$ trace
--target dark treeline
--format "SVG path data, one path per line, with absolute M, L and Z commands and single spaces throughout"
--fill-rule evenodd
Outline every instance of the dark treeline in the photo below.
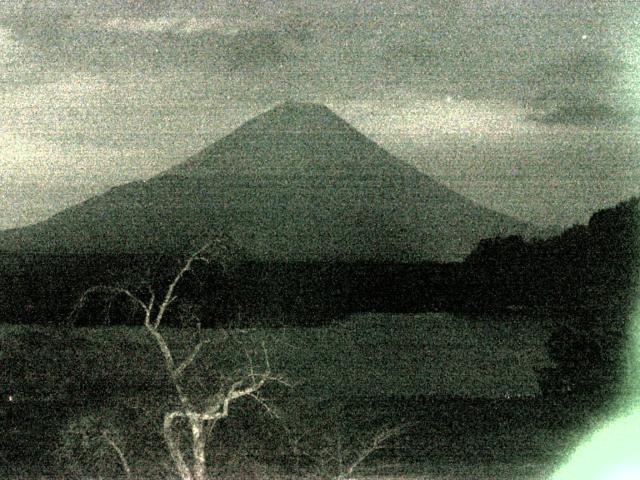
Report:
M 470 283 L 463 288 L 474 296 L 472 301 L 479 306 L 515 306 L 560 308 L 564 310 L 590 310 L 628 305 L 633 294 L 639 265 L 638 252 L 640 244 L 638 236 L 638 199 L 634 198 L 611 208 L 599 211 L 593 215 L 587 225 L 576 225 L 566 229 L 561 235 L 545 240 L 535 240 L 528 242 L 517 236 L 482 240 L 465 261 L 465 267 L 469 272 Z
M 455 287 L 463 274 L 459 264 L 285 263 L 260 263 L 243 261 L 221 267 L 215 264 L 198 264 L 179 286 L 178 294 L 188 310 L 175 311 L 172 320 L 176 326 L 188 320 L 196 313 L 205 326 L 272 324 L 320 325 L 355 312 L 420 312 L 452 309 L 464 303 L 464 292 Z M 72 321 L 77 325 L 104 324 L 140 324 L 140 318 L 123 299 L 97 297 L 79 309 L 78 301 L 84 291 L 93 285 L 115 285 L 125 287 L 146 299 L 149 285 L 158 292 L 166 287 L 181 265 L 183 257 L 164 257 L 141 255 L 117 256 L 19 256 L 7 254 L 1 257 L 0 313 L 4 321 L 14 323 L 58 323 Z

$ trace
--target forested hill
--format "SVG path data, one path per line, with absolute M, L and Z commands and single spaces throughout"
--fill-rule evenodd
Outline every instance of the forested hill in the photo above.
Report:
M 527 241 L 518 236 L 482 240 L 465 261 L 465 265 L 475 273 L 474 288 L 477 302 L 489 305 L 554 306 L 558 307 L 591 309 L 596 308 L 622 307 L 629 304 L 633 297 L 640 265 L 640 221 L 639 198 L 634 197 L 615 206 L 596 212 L 586 225 L 574 225 L 558 236 L 543 240 Z
M 547 347 L 554 366 L 539 371 L 539 384 L 545 395 L 569 395 L 580 392 L 588 392 L 595 405 L 604 407 L 625 389 L 626 353 L 632 346 L 630 320 L 638 295 L 638 275 L 640 271 L 640 211 L 638 198 L 632 198 L 613 207 L 596 212 L 586 225 L 575 225 L 553 238 L 528 242 L 517 236 L 482 240 L 465 261 L 462 270 L 468 274 L 459 278 L 467 280 L 459 288 L 467 292 L 466 303 L 477 308 L 503 308 L 534 312 L 553 317 L 553 328 Z

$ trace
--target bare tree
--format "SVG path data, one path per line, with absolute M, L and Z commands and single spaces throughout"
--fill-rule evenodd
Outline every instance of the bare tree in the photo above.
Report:
M 355 469 L 361 466 L 363 462 L 375 452 L 386 447 L 386 443 L 391 439 L 399 436 L 402 432 L 402 427 L 384 427 L 374 434 L 372 438 L 366 443 L 356 450 L 352 456 L 342 467 L 336 478 L 341 480 L 350 478 L 352 475 Z
M 289 430 L 289 440 L 294 457 L 298 459 L 305 458 L 309 461 L 318 478 L 334 480 L 346 480 L 352 478 L 354 471 L 360 469 L 367 460 L 376 452 L 388 447 L 389 441 L 402 435 L 405 431 L 407 424 L 397 426 L 383 426 L 365 438 L 355 442 L 344 437 L 338 429 L 329 429 L 323 428 L 324 431 L 311 433 L 314 438 L 309 442 L 309 432 L 296 432 Z M 334 411 L 329 415 L 335 415 Z
M 258 354 L 245 351 L 246 365 L 222 382 L 215 394 L 207 396 L 191 394 L 187 386 L 187 372 L 211 340 L 201 336 L 196 344 L 189 349 L 182 360 L 177 359 L 161 329 L 162 323 L 169 309 L 177 301 L 176 288 L 196 262 L 210 263 L 211 259 L 208 255 L 213 244 L 208 243 L 190 255 L 170 282 L 163 295 L 157 295 L 153 289 L 149 287 L 146 299 L 127 288 L 114 286 L 96 286 L 85 291 L 80 300 L 79 306 L 83 305 L 92 294 L 106 294 L 114 296 L 123 295 L 144 312 L 144 327 L 154 341 L 162 356 L 163 367 L 167 374 L 179 401 L 175 408 L 165 412 L 162 429 L 165 443 L 177 472 L 182 480 L 205 480 L 207 476 L 206 446 L 209 435 L 219 421 L 228 416 L 231 404 L 244 397 L 254 398 L 271 413 L 273 412 L 259 395 L 259 391 L 269 382 L 287 383 L 282 378 L 272 372 L 267 351 L 263 342 Z M 187 422 L 190 439 L 190 451 L 186 451 L 180 444 L 179 422 Z

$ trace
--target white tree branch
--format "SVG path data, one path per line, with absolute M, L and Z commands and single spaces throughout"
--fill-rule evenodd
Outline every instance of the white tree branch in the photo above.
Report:
M 370 443 L 360 450 L 354 460 L 337 478 L 341 479 L 350 477 L 355 469 L 367 458 L 376 451 L 385 447 L 384 443 L 391 438 L 396 437 L 401 434 L 402 430 L 399 426 L 392 428 L 384 428 L 377 433 L 373 438 Z
M 126 295 L 135 305 L 141 307 L 146 312 L 149 306 L 143 302 L 139 297 L 135 295 L 129 290 L 125 288 L 112 286 L 101 285 L 97 285 L 86 290 L 81 297 L 78 303 L 80 306 L 84 305 L 90 296 L 98 293 L 116 295 Z
M 189 257 L 178 273 L 168 287 L 155 318 L 155 327 L 157 328 L 160 324 L 165 313 L 170 304 L 174 302 L 176 298 L 174 295 L 174 290 L 185 274 L 192 268 L 192 264 L 197 260 L 207 262 L 209 261 L 201 254 L 208 249 L 212 244 L 209 242 L 199 249 Z
M 168 450 L 182 480 L 191 480 L 192 476 L 191 472 L 185 460 L 173 430 L 173 424 L 176 419 L 185 416 L 183 412 L 176 411 L 165 414 L 163 425 L 163 433 Z
M 189 355 L 174 371 L 174 376 L 177 378 L 181 377 L 186 369 L 193 363 L 204 346 L 212 342 L 208 340 L 200 340 L 192 350 Z
M 116 453 L 122 466 L 126 476 L 127 480 L 131 480 L 132 478 L 131 469 L 125 456 L 122 450 L 119 446 L 111 436 L 108 430 L 103 430 L 102 435 L 107 443 Z

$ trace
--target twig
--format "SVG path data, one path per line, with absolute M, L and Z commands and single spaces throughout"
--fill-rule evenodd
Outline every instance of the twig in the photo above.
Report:
M 383 428 L 374 436 L 370 444 L 361 449 L 354 461 L 348 466 L 346 470 L 337 476 L 338 479 L 344 479 L 350 477 L 355 469 L 367 458 L 376 451 L 384 448 L 384 443 L 391 438 L 399 436 L 402 432 L 402 427 L 395 427 L 393 428 Z
M 208 340 L 201 340 L 192 350 L 188 357 L 176 368 L 173 375 L 177 378 L 181 376 L 186 368 L 188 368 L 195 360 L 199 353 L 205 345 L 211 342 Z
M 122 450 L 115 441 L 110 435 L 108 430 L 103 430 L 102 435 L 106 442 L 113 448 L 117 455 L 124 471 L 127 479 L 131 480 L 132 476 L 130 467 L 124 454 Z

